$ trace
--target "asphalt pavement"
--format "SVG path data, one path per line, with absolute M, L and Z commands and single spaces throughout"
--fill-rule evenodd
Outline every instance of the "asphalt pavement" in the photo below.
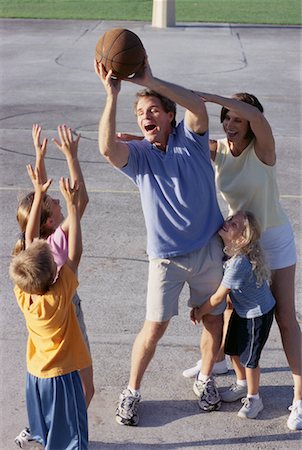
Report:
M 301 142 L 301 27 L 290 27 L 219 24 L 180 24 L 167 29 L 153 28 L 150 23 L 129 22 L 27 20 L 1 19 L 0 23 L 1 49 L 0 194 L 1 224 L 0 266 L 1 272 L 1 425 L 0 450 L 16 449 L 13 439 L 27 423 L 25 401 L 25 354 L 27 334 L 23 318 L 14 298 L 8 272 L 11 250 L 17 238 L 18 230 L 15 216 L 18 199 L 31 188 L 25 169 L 26 163 L 35 163 L 30 131 L 33 123 L 40 123 L 49 141 L 46 163 L 49 176 L 53 178 L 51 195 L 58 195 L 58 177 L 68 174 L 66 164 L 58 150 L 50 141 L 56 134 L 57 125 L 65 123 L 81 134 L 79 155 L 89 194 L 90 202 L 82 221 L 84 250 L 79 272 L 79 290 L 91 345 L 96 393 L 89 410 L 90 450 L 101 450 L 252 449 L 301 449 L 301 432 L 292 432 L 287 429 L 286 423 L 293 394 L 291 375 L 284 354 L 278 329 L 275 322 L 262 356 L 261 393 L 265 408 L 256 420 L 243 420 L 237 417 L 240 403 L 223 404 L 220 412 L 200 413 L 192 388 L 192 380 L 183 378 L 182 371 L 199 360 L 198 347 L 200 329 L 190 324 L 186 288 L 181 296 L 179 316 L 173 319 L 145 375 L 141 389 L 143 398 L 140 408 L 140 423 L 138 427 L 122 427 L 116 423 L 114 415 L 117 399 L 128 380 L 132 343 L 144 320 L 148 262 L 146 252 L 146 236 L 139 196 L 135 187 L 128 179 L 108 165 L 98 152 L 97 135 L 98 121 L 105 102 L 105 92 L 93 69 L 94 48 L 99 37 L 110 27 L 128 28 L 137 33 L 144 43 L 154 75 L 194 89 L 226 95 L 244 91 L 254 93 L 262 102 L 276 139 L 278 160 L 277 167 L 281 199 L 294 227 L 298 251 L 296 294 L 297 315 L 301 324 L 302 289 L 301 270 Z M 118 105 L 118 130 L 138 133 L 132 107 L 136 86 L 123 82 Z M 213 138 L 222 136 L 218 107 L 209 103 L 210 133 Z M 218 387 L 225 387 L 233 381 L 234 374 L 230 369 L 229 374 L 217 377 Z M 177 118 L 182 119 L 183 111 L 179 108 Z M 227 212 L 219 196 L 222 212 Z

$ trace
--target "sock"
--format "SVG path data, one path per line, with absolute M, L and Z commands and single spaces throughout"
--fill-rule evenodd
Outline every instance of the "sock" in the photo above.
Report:
M 240 380 L 238 379 L 237 378 L 236 383 L 238 386 L 246 387 L 247 385 L 247 381 L 245 380 Z
M 136 396 L 140 396 L 140 391 L 138 390 L 133 389 L 128 386 L 127 389 L 133 394 L 131 395 L 138 397 Z
M 259 400 L 260 396 L 259 398 L 259 393 L 258 393 L 254 395 L 249 395 L 248 393 L 247 398 L 253 398 Z
M 198 380 L 204 382 L 206 382 L 210 377 L 209 375 L 205 375 L 200 372 L 199 372 L 198 376 Z

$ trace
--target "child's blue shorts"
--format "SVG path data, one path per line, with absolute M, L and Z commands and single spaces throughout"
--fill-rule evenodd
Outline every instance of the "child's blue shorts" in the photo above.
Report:
M 27 373 L 26 388 L 26 397 L 29 425 L 32 437 L 42 444 L 45 450 L 88 450 L 88 433 L 87 412 L 85 399 L 81 382 L 78 372 L 75 371 L 68 374 L 51 378 L 39 378 Z

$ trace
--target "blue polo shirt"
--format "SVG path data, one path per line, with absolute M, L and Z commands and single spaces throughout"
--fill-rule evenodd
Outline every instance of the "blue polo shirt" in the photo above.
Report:
M 184 121 L 181 121 L 169 136 L 166 152 L 161 151 L 145 139 L 141 141 L 136 140 L 128 142 L 129 150 L 129 157 L 127 165 L 120 170 L 130 178 L 137 186 L 140 192 L 142 206 L 147 232 L 147 251 L 150 258 L 163 258 L 186 254 L 205 246 L 222 225 L 223 219 L 218 203 L 216 194 L 214 174 L 210 158 L 208 132 L 201 136 L 191 131 L 185 127 Z

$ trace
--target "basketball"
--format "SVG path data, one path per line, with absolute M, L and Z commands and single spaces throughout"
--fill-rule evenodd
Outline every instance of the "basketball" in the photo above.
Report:
M 143 65 L 146 53 L 143 45 L 139 37 L 133 32 L 127 29 L 119 28 L 114 28 L 107 31 L 101 36 L 96 45 L 95 54 L 96 61 L 104 66 L 106 73 L 111 69 L 115 78 L 123 78 L 132 77 Z

